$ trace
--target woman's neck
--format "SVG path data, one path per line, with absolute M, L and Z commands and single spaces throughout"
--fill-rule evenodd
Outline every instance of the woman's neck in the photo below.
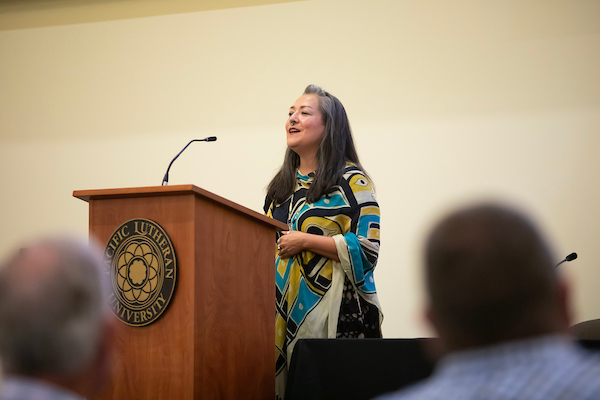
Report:
M 312 157 L 301 157 L 300 160 L 300 164 L 298 169 L 301 174 L 303 175 L 307 175 L 312 172 L 316 171 L 317 167 L 317 164 L 316 155 Z

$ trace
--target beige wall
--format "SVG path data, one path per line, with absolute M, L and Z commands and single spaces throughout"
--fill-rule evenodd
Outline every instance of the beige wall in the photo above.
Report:
M 555 244 L 557 261 L 576 250 L 581 258 L 562 267 L 574 284 L 576 321 L 600 317 L 600 267 L 600 226 L 598 181 L 600 138 L 600 2 L 580 0 L 429 1 L 417 0 L 316 0 L 129 18 L 102 18 L 101 22 L 64 23 L 17 29 L 0 26 L 0 167 L 2 171 L 0 254 L 4 254 L 24 239 L 48 232 L 87 233 L 87 204 L 71 197 L 72 190 L 159 185 L 170 159 L 191 139 L 217 135 L 216 143 L 196 143 L 183 154 L 171 170 L 171 184 L 193 183 L 260 212 L 265 186 L 282 160 L 285 145 L 283 127 L 288 108 L 309 82 L 319 84 L 339 97 L 346 105 L 363 162 L 376 182 L 382 213 L 382 249 L 376 277 L 385 314 L 385 337 L 411 337 L 431 334 L 421 320 L 420 248 L 423 235 L 434 218 L 453 205 L 476 198 L 500 199 L 523 207 L 539 221 Z M 66 17 L 77 11 L 72 3 L 59 10 Z M 19 11 L 2 10 L 1 23 L 13 12 Z

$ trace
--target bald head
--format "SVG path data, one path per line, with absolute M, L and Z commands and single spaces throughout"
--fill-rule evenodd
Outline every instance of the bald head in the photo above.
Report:
M 567 321 L 561 284 L 556 274 L 553 259 L 547 246 L 538 231 L 526 217 L 513 210 L 497 205 L 479 205 L 455 212 L 444 219 L 433 229 L 426 246 L 426 281 L 434 323 L 440 334 L 451 348 L 465 348 L 525 337 L 556 332 L 566 328 Z
M 4 262 L 0 268 L 0 353 L 7 372 L 31 376 L 47 374 L 75 374 L 87 365 L 94 358 L 105 317 L 105 289 L 103 281 L 102 265 L 99 253 L 88 246 L 69 239 L 53 239 L 39 242 L 21 250 Z

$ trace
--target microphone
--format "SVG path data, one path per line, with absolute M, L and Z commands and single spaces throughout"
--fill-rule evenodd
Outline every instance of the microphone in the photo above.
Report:
M 166 186 L 168 185 L 169 175 L 169 171 L 173 163 L 189 145 L 193 142 L 213 142 L 217 140 L 216 136 L 213 136 L 202 139 L 195 139 L 190 141 L 173 159 L 170 163 L 165 174 L 163 179 L 162 186 Z
M 558 263 L 555 267 L 556 268 L 560 265 L 565 262 L 569 262 L 576 259 L 578 257 L 576 253 L 574 252 L 570 254 L 565 258 L 565 259 Z

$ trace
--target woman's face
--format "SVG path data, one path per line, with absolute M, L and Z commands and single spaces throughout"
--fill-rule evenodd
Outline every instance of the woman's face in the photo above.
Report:
M 317 95 L 311 94 L 306 94 L 299 98 L 290 109 L 288 121 L 286 121 L 287 145 L 301 157 L 315 157 L 324 131 L 324 126 L 322 120 L 322 115 L 319 108 L 319 100 Z

